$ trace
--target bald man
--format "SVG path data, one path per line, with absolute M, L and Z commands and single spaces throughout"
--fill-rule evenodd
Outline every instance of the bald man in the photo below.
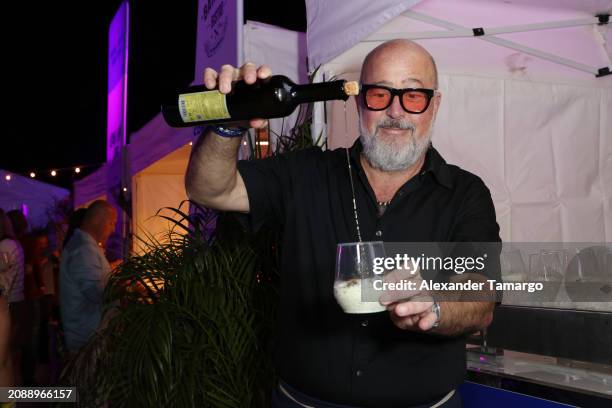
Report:
M 71 352 L 76 352 L 83 346 L 98 327 L 100 322 L 103 290 L 110 275 L 111 269 L 102 249 L 103 245 L 115 229 L 117 218 L 117 213 L 113 206 L 103 200 L 98 200 L 91 204 L 86 211 L 81 227 L 77 228 L 61 254 L 60 275 L 60 309 L 67 350 Z
M 359 241 L 418 242 L 500 242 L 499 230 L 490 193 L 480 178 L 446 162 L 431 144 L 433 128 L 442 97 L 438 87 L 437 68 L 431 55 L 421 45 L 405 40 L 394 40 L 378 46 L 365 59 L 361 73 L 361 91 L 357 100 L 360 136 L 351 148 L 326 151 L 314 148 L 269 159 L 236 162 L 240 127 L 265 127 L 266 122 L 260 119 L 206 129 L 193 150 L 186 177 L 186 188 L 191 199 L 210 207 L 237 212 L 252 231 L 266 225 L 283 230 L 281 269 L 282 276 L 279 343 L 276 358 L 280 384 L 273 394 L 273 405 L 277 407 L 339 407 L 360 406 L 383 407 L 455 407 L 461 404 L 456 388 L 465 378 L 465 334 L 486 327 L 491 322 L 494 303 L 486 301 L 437 303 L 429 296 L 420 299 L 388 298 L 383 302 L 387 312 L 363 315 L 345 314 L 335 301 L 333 291 L 336 247 L 338 243 Z M 220 72 L 205 69 L 204 82 L 209 90 L 217 87 L 224 94 L 231 90 L 232 81 L 243 78 L 248 84 L 271 75 L 270 68 L 248 63 L 239 68 L 224 65 Z

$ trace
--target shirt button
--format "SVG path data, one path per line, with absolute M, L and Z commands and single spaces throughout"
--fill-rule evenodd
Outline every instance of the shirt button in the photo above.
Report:
M 381 237 L 382 236 L 382 232 L 383 231 L 380 230 L 376 231 L 375 235 L 378 237 Z
M 369 323 L 368 320 L 364 320 L 361 322 L 361 326 L 363 327 L 367 327 Z
M 362 370 L 356 370 L 355 375 L 359 377 L 362 376 L 363 372 Z

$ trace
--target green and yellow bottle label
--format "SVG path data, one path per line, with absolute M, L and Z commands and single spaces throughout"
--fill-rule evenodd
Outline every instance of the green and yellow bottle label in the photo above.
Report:
M 180 115 L 184 123 L 188 123 L 211 120 L 226 119 L 231 118 L 227 107 L 226 100 L 226 96 L 215 89 L 214 91 L 209 91 L 184 94 L 180 94 L 178 99 Z

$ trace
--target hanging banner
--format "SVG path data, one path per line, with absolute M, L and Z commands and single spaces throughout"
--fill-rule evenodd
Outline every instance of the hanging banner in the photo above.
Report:
M 243 22 L 243 0 L 199 0 L 197 35 L 196 44 L 196 63 L 194 77 L 194 83 L 199 84 L 203 82 L 204 69 L 209 66 L 218 71 L 222 65 L 227 64 L 238 66 L 243 60 L 242 50 Z
M 107 242 L 106 253 L 110 262 L 127 255 L 129 249 L 125 238 L 129 233 L 129 216 L 130 212 L 128 184 L 126 144 L 127 126 L 127 108 L 129 24 L 129 2 L 124 0 L 112 20 L 109 28 L 108 73 L 107 122 L 107 143 L 106 200 L 118 209 L 116 229 Z
M 109 27 L 108 74 L 107 109 L 107 162 L 112 162 L 115 157 L 119 157 L 122 148 L 126 142 L 126 129 L 128 56 L 129 10 L 129 6 L 127 0 L 121 4 L 113 19 Z

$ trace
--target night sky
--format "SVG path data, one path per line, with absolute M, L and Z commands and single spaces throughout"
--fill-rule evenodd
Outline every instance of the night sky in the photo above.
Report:
M 107 32 L 111 19 L 122 0 L 96 0 L 85 2 L 6 2 L 3 6 L 3 20 L 11 23 L 2 26 L 3 46 L 5 105 L 2 109 L 2 143 L 0 147 L 0 168 L 25 175 L 35 170 L 38 179 L 69 187 L 73 178 L 80 178 L 94 170 L 106 159 Z M 132 132 L 138 129 L 159 112 L 159 99 L 166 93 L 187 85 L 193 80 L 198 0 L 154 2 L 143 0 L 131 0 L 130 4 L 131 20 L 129 73 L 128 130 Z M 245 0 L 245 19 L 260 21 L 302 31 L 306 29 L 304 0 Z M 67 168 L 56 178 L 44 175 L 52 168 Z M 74 175 L 69 168 L 88 165 L 80 175 Z

